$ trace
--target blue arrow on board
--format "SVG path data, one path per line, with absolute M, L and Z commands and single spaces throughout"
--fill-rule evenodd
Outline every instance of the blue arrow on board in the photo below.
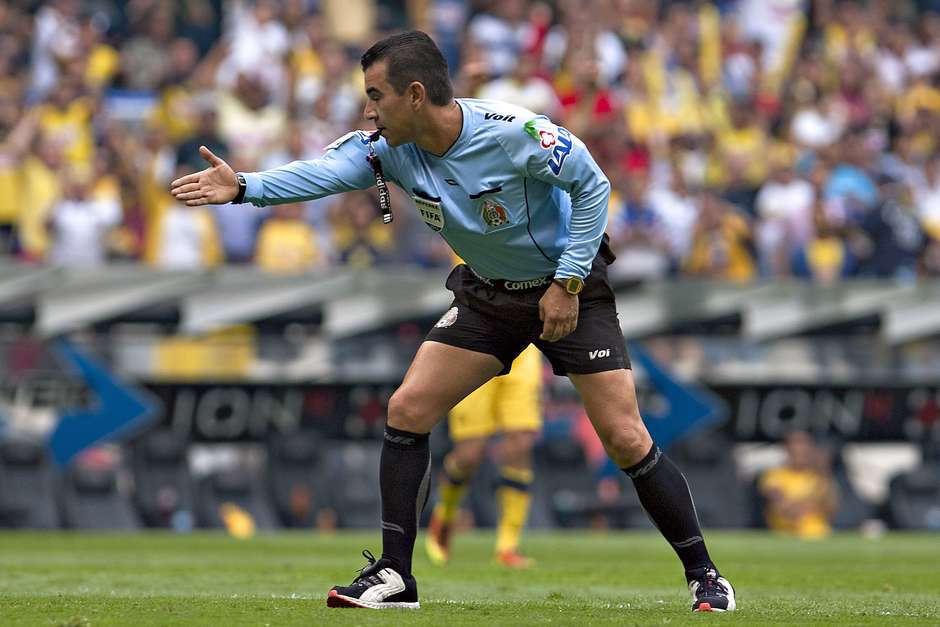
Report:
M 668 404 L 663 411 L 658 412 L 646 410 L 642 411 L 643 419 L 654 441 L 665 451 L 671 444 L 707 426 L 724 422 L 727 418 L 728 413 L 724 402 L 710 391 L 688 382 L 681 381 L 660 364 L 636 342 L 629 342 L 629 351 L 632 360 L 639 363 L 645 372 L 650 387 Z
M 95 397 L 90 408 L 79 409 L 71 408 L 63 409 L 57 426 L 50 438 L 48 444 L 55 462 L 60 465 L 66 465 L 83 450 L 101 441 L 118 439 L 126 436 L 153 421 L 156 416 L 155 407 L 143 392 L 119 380 L 102 365 L 81 352 L 67 340 L 63 338 L 56 341 L 54 348 L 56 353 L 91 389 Z

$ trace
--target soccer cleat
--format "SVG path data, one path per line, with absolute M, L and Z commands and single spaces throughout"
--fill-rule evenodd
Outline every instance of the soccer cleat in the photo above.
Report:
M 495 558 L 496 563 L 507 568 L 516 569 L 526 569 L 532 567 L 535 562 L 533 559 L 523 556 L 516 550 L 501 551 L 496 553 Z
M 444 566 L 449 560 L 449 550 L 450 538 L 452 529 L 451 524 L 443 522 L 439 516 L 433 513 L 426 533 L 425 546 L 429 560 L 436 566 Z
M 383 609 L 417 609 L 421 606 L 418 601 L 416 582 L 412 576 L 403 576 L 391 567 L 387 560 L 383 559 L 376 560 L 369 550 L 363 550 L 363 556 L 370 562 L 349 586 L 334 586 L 328 594 L 327 601 L 328 607 Z
M 693 600 L 692 611 L 699 612 L 719 612 L 732 611 L 736 609 L 735 594 L 733 586 L 713 568 L 707 567 L 688 573 L 693 576 L 688 585 Z

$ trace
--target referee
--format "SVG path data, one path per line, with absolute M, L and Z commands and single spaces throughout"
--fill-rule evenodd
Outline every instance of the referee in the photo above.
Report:
M 351 585 L 333 587 L 326 600 L 332 607 L 419 608 L 417 586 L 411 571 L 418 518 L 428 496 L 430 468 L 428 434 L 436 423 L 462 399 L 494 376 L 506 374 L 516 356 L 532 343 L 548 358 L 555 374 L 568 376 L 581 396 L 587 412 L 609 455 L 633 481 L 644 509 L 682 561 L 695 612 L 735 610 L 734 590 L 709 557 L 686 481 L 679 470 L 652 441 L 639 414 L 632 375 L 606 270 L 614 258 L 604 235 L 610 184 L 583 144 L 566 129 L 523 108 L 495 101 L 454 98 L 445 60 L 431 38 L 418 31 L 391 36 L 373 45 L 361 58 L 367 101 L 363 115 L 376 125 L 376 132 L 353 131 L 333 142 L 319 160 L 295 162 L 259 173 L 238 173 L 203 146 L 199 151 L 210 167 L 172 182 L 171 193 L 189 206 L 245 201 L 259 206 L 307 200 L 378 184 L 386 199 L 385 181 L 392 181 L 411 195 L 419 215 L 466 263 L 455 267 L 445 284 L 454 294 L 453 304 L 426 337 L 397 392 L 390 398 L 380 466 L 383 551 L 378 561 L 364 550 L 369 563 Z

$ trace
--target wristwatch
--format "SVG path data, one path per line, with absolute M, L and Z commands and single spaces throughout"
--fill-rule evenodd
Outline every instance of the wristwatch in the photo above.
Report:
M 244 202 L 244 198 L 247 188 L 247 181 L 242 173 L 236 173 L 235 175 L 239 190 L 236 196 L 232 199 L 231 204 L 240 204 Z
M 555 277 L 554 282 L 562 286 L 569 295 L 577 295 L 584 289 L 584 281 L 579 277 Z

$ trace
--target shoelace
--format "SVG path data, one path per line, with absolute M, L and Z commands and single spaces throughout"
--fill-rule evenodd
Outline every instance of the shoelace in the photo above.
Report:
M 728 592 L 727 588 L 723 584 L 718 581 L 717 576 L 711 572 L 707 572 L 703 579 L 703 584 L 698 587 L 697 594 L 698 597 L 721 596 L 726 596 Z
M 358 575 L 354 581 L 355 584 L 364 584 L 368 586 L 380 584 L 384 582 L 375 574 L 365 575 L 365 571 L 374 566 L 377 561 L 373 554 L 367 549 L 362 551 L 362 555 L 368 562 L 368 564 L 359 570 Z

